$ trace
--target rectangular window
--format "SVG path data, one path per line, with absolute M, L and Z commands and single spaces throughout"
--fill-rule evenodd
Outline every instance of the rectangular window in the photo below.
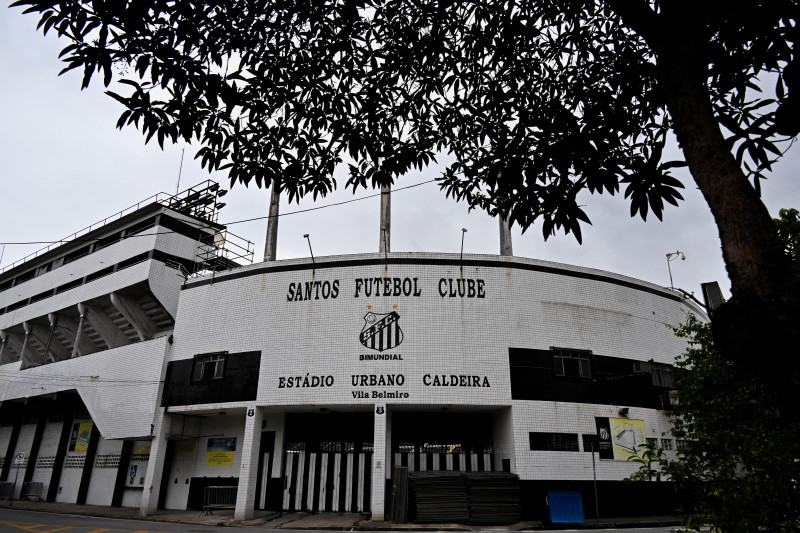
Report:
M 202 381 L 220 379 L 223 377 L 225 362 L 227 352 L 218 352 L 216 353 L 197 355 L 194 359 L 194 366 L 192 376 L 192 381 Z
M 648 445 L 652 448 L 652 449 L 657 450 L 659 446 L 658 439 L 656 438 L 647 438 L 646 440 Z
M 672 368 L 670 365 L 659 363 L 655 363 L 651 361 L 633 361 L 633 367 L 634 373 L 651 373 L 653 385 L 661 387 L 673 388 L 671 373 Z
M 590 355 L 591 352 L 583 350 L 574 350 L 555 348 L 551 348 L 553 355 L 553 359 L 555 375 L 560 376 L 570 377 L 591 378 Z
M 588 452 L 599 451 L 597 435 L 595 434 L 582 434 L 583 447 L 583 451 Z
M 672 439 L 663 439 L 662 437 L 661 441 L 662 447 L 663 447 L 665 451 L 670 451 L 674 450 L 673 441 Z
M 569 433 L 559 433 L 529 432 L 530 450 L 551 451 L 579 451 L 578 440 L 578 435 Z
M 687 447 L 688 443 L 688 440 L 684 439 L 676 439 L 676 449 L 679 450 L 683 449 L 683 448 Z
M 653 385 L 662 387 L 673 388 L 673 384 L 671 376 L 671 366 L 664 364 L 654 364 L 652 369 Z

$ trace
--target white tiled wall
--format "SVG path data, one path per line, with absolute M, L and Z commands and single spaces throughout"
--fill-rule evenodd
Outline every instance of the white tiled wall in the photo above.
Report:
M 16 398 L 29 396 L 32 386 L 44 394 L 73 389 L 77 390 L 104 438 L 126 438 L 149 436 L 157 400 L 157 393 L 162 375 L 162 367 L 169 344 L 166 336 L 155 339 L 95 353 L 57 363 L 20 371 L 18 362 L 0 366 L 0 399 Z
M 38 454 L 38 458 L 43 460 L 47 459 L 47 467 L 41 468 L 37 467 L 32 477 L 31 481 L 43 483 L 43 488 L 42 497 L 46 497 L 53 471 L 48 458 L 53 458 L 57 455 L 58 446 L 62 430 L 63 422 L 48 422 L 43 432 Z
M 317 258 L 315 270 L 245 274 L 266 265 L 256 265 L 216 276 L 212 284 L 192 286 L 181 292 L 171 360 L 187 359 L 201 353 L 225 350 L 232 352 L 258 350 L 262 353 L 257 405 L 271 406 L 370 405 L 378 403 L 417 405 L 422 411 L 434 405 L 494 406 L 496 460 L 499 470 L 503 458 L 511 459 L 512 469 L 526 479 L 591 479 L 591 455 L 581 452 L 530 452 L 528 431 L 595 433 L 594 416 L 616 416 L 613 407 L 551 402 L 512 401 L 509 382 L 508 347 L 547 349 L 553 346 L 591 350 L 594 354 L 670 363 L 683 349 L 683 341 L 676 339 L 668 327 L 684 321 L 689 307 L 658 294 L 610 282 L 616 280 L 666 294 L 663 288 L 605 272 L 516 258 L 518 263 L 566 270 L 608 278 L 602 281 L 508 267 L 494 256 L 470 256 L 466 259 L 494 261 L 494 266 L 464 266 L 440 264 L 459 256 L 436 254 L 390 254 L 408 259 L 412 265 L 389 265 L 387 274 L 383 265 L 325 267 L 328 261 L 374 259 L 375 255 Z M 379 314 L 397 312 L 404 339 L 399 346 L 380 352 L 363 347 L 358 340 L 369 311 Z M 356 295 L 357 279 L 376 278 L 414 279 L 421 296 L 374 296 Z M 484 281 L 485 299 L 441 296 L 440 282 L 463 278 Z M 309 281 L 338 283 L 338 297 L 294 301 L 289 286 Z M 668 420 L 657 410 L 631 408 L 629 418 L 643 419 L 649 436 L 668 430 Z M 631 464 L 604 461 L 597 471 L 601 479 L 619 479 L 632 472 Z M 402 386 L 361 386 L 359 375 L 403 376 Z M 396 354 L 403 360 L 364 361 L 361 355 Z M 463 386 L 462 376 L 475 376 L 488 387 Z M 458 386 L 433 386 L 435 376 L 457 381 Z M 270 262 L 269 267 L 305 264 L 305 260 Z M 373 394 L 399 391 L 401 398 L 375 398 Z M 315 377 L 334 380 L 331 386 L 313 386 Z M 434 264 L 413 264 L 413 260 L 433 260 Z M 301 386 L 287 386 L 290 377 Z M 365 391 L 367 398 L 353 396 Z M 226 282 L 226 276 L 240 276 Z
M 86 505 L 111 505 L 118 468 L 99 468 L 96 462 L 93 469 L 86 498 Z M 102 455 L 120 455 L 123 442 L 119 440 L 108 440 L 101 437 L 98 442 L 96 454 L 96 458 Z

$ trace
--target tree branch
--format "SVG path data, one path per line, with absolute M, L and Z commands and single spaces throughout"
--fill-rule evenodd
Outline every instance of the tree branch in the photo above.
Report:
M 659 19 L 659 15 L 651 8 L 647 0 L 606 0 L 607 5 L 623 20 L 624 24 L 634 32 L 644 39 L 653 50 L 657 50 L 663 41 L 663 33 L 662 26 Z

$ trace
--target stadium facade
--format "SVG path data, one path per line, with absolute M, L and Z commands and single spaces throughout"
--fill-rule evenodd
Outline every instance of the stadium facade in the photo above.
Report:
M 595 497 L 604 516 L 665 511 L 674 503 L 662 486 L 632 486 L 621 481 L 636 469 L 626 458 L 637 445 L 647 441 L 675 450 L 669 419 L 670 368 L 685 346 L 668 328 L 704 311 L 675 291 L 609 272 L 511 256 L 388 252 L 239 264 L 253 254 L 249 242 L 232 252 L 233 238 L 214 220 L 220 189 L 210 182 L 173 197 L 146 202 L 0 273 L 0 486 L 8 495 L 16 474 L 15 497 L 37 495 L 50 501 L 139 507 L 145 516 L 159 508 L 202 508 L 206 487 L 234 487 L 236 516 L 243 519 L 259 509 L 369 512 L 375 520 L 389 519 L 393 471 L 401 465 L 411 471 L 497 471 L 518 474 L 523 517 L 544 519 L 546 491 L 579 491 L 588 516 L 594 515 Z

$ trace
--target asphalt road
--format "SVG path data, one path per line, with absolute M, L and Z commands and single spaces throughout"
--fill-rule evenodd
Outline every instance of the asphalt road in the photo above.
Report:
M 8 509 L 0 509 L 0 533 L 19 533 L 23 532 L 42 533 L 182 533 L 233 533 L 238 532 L 245 533 L 264 532 L 264 528 L 251 528 L 245 527 L 237 528 L 156 522 L 143 520 L 126 520 L 39 512 Z
M 0 509 L 0 533 L 18 533 L 22 532 L 37 533 L 199 533 L 263 533 L 267 531 L 279 531 L 283 533 L 309 533 L 305 531 L 286 529 L 272 530 L 261 527 L 230 527 L 210 526 L 141 520 L 129 520 L 50 513 L 10 509 Z M 657 527 L 655 528 L 627 528 L 621 531 L 625 533 L 673 533 L 678 528 L 670 527 Z M 610 531 L 606 529 L 562 529 L 558 532 L 578 531 L 585 533 Z M 492 532 L 503 531 L 493 527 Z M 402 533 L 411 533 L 408 529 Z

